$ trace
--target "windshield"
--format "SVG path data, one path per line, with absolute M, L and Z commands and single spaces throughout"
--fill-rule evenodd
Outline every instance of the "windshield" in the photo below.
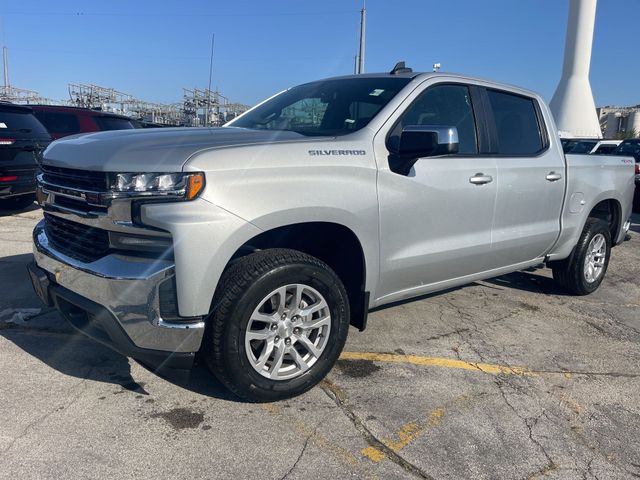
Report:
M 292 131 L 305 135 L 335 136 L 347 134 L 363 128 L 411 79 L 404 77 L 364 77 L 319 81 L 295 87 L 280 94 L 229 123 L 228 126 L 265 130 L 281 130 Z

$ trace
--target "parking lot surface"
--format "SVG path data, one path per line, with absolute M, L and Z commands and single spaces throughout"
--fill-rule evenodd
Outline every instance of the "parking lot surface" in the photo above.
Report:
M 42 214 L 36 207 L 23 213 L 0 215 L 0 478 L 150 478 L 230 478 L 291 479 L 302 478 L 553 479 L 640 478 L 640 216 L 634 216 L 630 240 L 614 249 L 606 280 L 596 293 L 587 297 L 569 297 L 553 283 L 548 269 L 520 272 L 372 312 L 364 334 L 352 329 L 342 358 L 322 385 L 295 399 L 271 404 L 245 404 L 226 392 L 204 368 L 198 365 L 187 382 L 169 381 L 73 331 L 55 312 L 42 306 L 32 292 L 24 265 L 31 259 L 31 230 Z

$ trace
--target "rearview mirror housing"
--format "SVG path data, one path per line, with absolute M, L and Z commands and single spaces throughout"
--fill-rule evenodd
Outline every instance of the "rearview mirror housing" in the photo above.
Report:
M 426 125 L 410 125 L 404 127 L 401 133 L 399 145 L 399 155 L 404 156 L 412 156 L 417 158 L 458 153 L 459 144 L 457 127 Z
M 429 125 L 408 125 L 403 128 L 398 141 L 396 151 L 392 153 L 390 160 L 394 163 L 392 170 L 404 175 L 407 175 L 417 160 L 426 157 L 454 154 L 458 152 L 459 145 L 458 132 L 456 127 L 451 126 Z

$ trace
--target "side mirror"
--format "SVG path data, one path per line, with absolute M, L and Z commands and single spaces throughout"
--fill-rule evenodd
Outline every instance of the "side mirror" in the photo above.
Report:
M 459 144 L 457 127 L 453 127 L 436 125 L 409 125 L 404 127 L 399 138 L 396 137 L 396 148 L 389 148 L 393 151 L 389 158 L 390 167 L 392 171 L 404 175 L 408 175 L 411 169 L 419 158 L 458 153 Z
M 404 127 L 401 133 L 398 152 L 400 156 L 417 158 L 458 153 L 459 144 L 457 127 L 453 127 L 430 125 L 410 125 Z

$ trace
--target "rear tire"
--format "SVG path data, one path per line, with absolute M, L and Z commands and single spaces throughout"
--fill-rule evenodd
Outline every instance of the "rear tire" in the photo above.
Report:
M 268 249 L 241 258 L 224 273 L 214 296 L 213 311 L 207 329 L 203 351 L 205 361 L 209 368 L 223 384 L 241 398 L 256 402 L 273 401 L 292 397 L 307 391 L 323 379 L 337 360 L 345 344 L 349 325 L 349 302 L 344 286 L 339 278 L 328 265 L 316 258 L 294 250 L 284 249 Z
M 5 210 L 14 210 L 16 211 L 25 209 L 33 204 L 36 198 L 34 194 L 27 194 L 14 197 L 8 198 L 0 200 L 0 209 Z
M 588 218 L 579 240 L 570 257 L 564 260 L 552 263 L 552 270 L 554 279 L 567 290 L 574 295 L 587 295 L 597 290 L 604 278 L 609 262 L 611 250 L 611 235 L 607 223 L 597 218 Z

